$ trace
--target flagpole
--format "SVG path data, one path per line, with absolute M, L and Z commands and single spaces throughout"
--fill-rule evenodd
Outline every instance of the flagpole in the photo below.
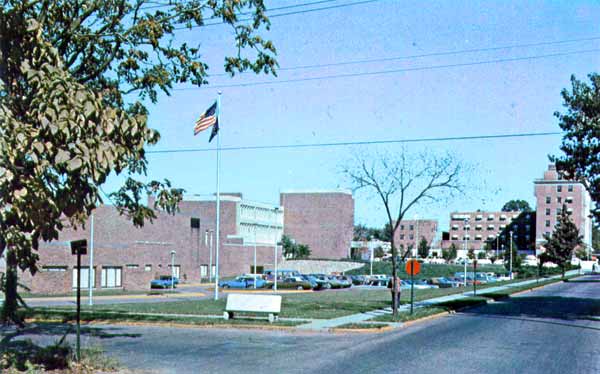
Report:
M 215 277 L 215 288 L 214 299 L 217 300 L 219 299 L 218 289 L 219 283 L 219 258 L 220 236 L 220 135 L 221 131 L 218 131 L 216 135 L 217 139 L 217 150 L 216 185 L 216 227 L 215 234 L 216 238 L 215 264 L 216 268 Z M 221 123 L 220 119 L 221 109 L 221 92 L 218 92 L 217 103 L 217 123 L 220 127 Z

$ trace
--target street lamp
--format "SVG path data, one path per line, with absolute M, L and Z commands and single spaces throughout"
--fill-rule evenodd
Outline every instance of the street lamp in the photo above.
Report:
M 175 262 L 175 256 L 176 252 L 177 251 L 173 250 L 171 252 L 171 287 L 172 291 L 174 288 L 174 284 L 175 270 L 174 266 Z
M 468 286 L 467 285 L 467 262 L 468 254 L 467 256 L 468 251 L 467 247 L 468 243 L 467 235 L 468 234 L 464 233 L 464 249 L 465 253 L 464 264 L 464 287 Z M 469 220 L 468 216 L 467 218 L 464 219 L 464 226 L 463 231 L 466 231 Z
M 496 251 L 496 260 L 498 259 L 498 255 L 499 241 L 500 232 L 498 232 L 496 236 L 496 249 L 495 247 Z
M 512 230 L 508 233 L 510 233 L 510 263 L 509 268 L 510 280 L 513 280 L 513 273 L 512 269 L 513 261 L 513 232 Z

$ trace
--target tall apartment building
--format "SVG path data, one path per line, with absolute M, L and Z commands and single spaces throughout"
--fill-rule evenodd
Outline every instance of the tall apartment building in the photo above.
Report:
M 308 245 L 311 251 L 311 258 L 317 258 L 338 259 L 350 257 L 350 251 L 354 225 L 354 199 L 350 191 L 342 190 L 309 190 L 307 191 L 285 191 L 280 194 L 280 204 L 284 210 L 284 234 L 292 238 L 298 243 Z
M 513 239 L 520 250 L 525 250 L 529 251 L 533 250 L 533 241 L 535 237 L 535 212 L 528 212 L 512 211 L 508 212 L 498 211 L 494 212 L 486 211 L 476 211 L 474 212 L 454 212 L 450 214 L 450 232 L 443 238 L 442 247 L 447 248 L 454 244 L 458 249 L 458 257 L 464 257 L 466 254 L 464 248 L 471 249 L 478 251 L 483 250 L 487 241 L 495 250 L 495 243 L 498 243 L 499 248 L 503 243 L 508 249 L 510 232 L 513 231 Z
M 426 240 L 429 246 L 432 246 L 436 237 L 438 228 L 438 220 L 421 219 L 416 220 L 402 220 L 394 235 L 394 240 L 395 244 L 400 251 L 403 252 L 409 248 L 412 248 L 412 256 L 415 257 L 417 253 L 418 245 L 422 238 Z
M 590 250 L 592 242 L 592 220 L 590 213 L 592 202 L 590 195 L 582 184 L 571 180 L 563 179 L 556 169 L 554 165 L 549 165 L 548 169 L 544 173 L 543 178 L 534 181 L 534 193 L 537 205 L 536 236 L 536 246 L 538 247 L 544 243 L 544 234 L 550 234 L 554 229 L 557 222 L 557 218 L 564 206 L 571 215 L 573 221 L 578 228 L 583 238 L 584 245 Z
M 216 204 L 214 198 L 205 200 L 185 199 L 180 205 L 180 212 L 174 215 L 157 212 L 157 219 L 137 229 L 126 217 L 121 216 L 113 206 L 100 206 L 94 212 L 94 262 L 91 270 L 93 285 L 96 289 L 117 289 L 138 290 L 149 289 L 150 281 L 160 275 L 169 275 L 173 272 L 184 281 L 197 281 L 208 278 L 211 265 L 215 267 L 215 222 Z M 241 194 L 221 196 L 219 270 L 220 277 L 251 272 L 256 248 L 257 268 L 272 268 L 275 262 L 275 245 L 281 238 L 283 231 L 283 209 L 278 206 L 243 200 Z M 58 240 L 40 244 L 39 263 L 40 272 L 33 276 L 28 273 L 20 274 L 21 281 L 36 293 L 67 293 L 76 286 L 76 257 L 71 255 L 69 244 L 70 240 L 85 239 L 91 244 L 91 220 L 84 227 L 76 230 L 67 228 L 61 231 Z M 82 287 L 88 288 L 89 255 L 82 258 Z M 278 260 L 281 260 L 281 251 L 278 251 Z M 213 244 L 211 252 L 210 239 L 211 235 Z M 174 259 L 174 269 L 170 268 Z

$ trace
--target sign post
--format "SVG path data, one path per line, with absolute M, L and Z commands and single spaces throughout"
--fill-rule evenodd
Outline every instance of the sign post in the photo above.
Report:
M 473 262 L 474 275 L 473 284 L 474 292 L 474 296 L 476 296 L 476 291 L 477 273 L 477 261 L 475 258 Z
M 414 297 L 414 275 L 415 275 L 419 274 L 420 270 L 420 263 L 415 259 L 410 259 L 406 264 L 405 269 L 406 273 L 410 275 L 411 277 L 411 298 L 410 311 L 411 315 L 413 313 Z
M 86 238 L 85 239 L 72 241 L 70 243 L 72 254 L 77 256 L 77 285 L 76 308 L 76 356 L 78 363 L 81 359 L 80 342 L 80 322 L 81 300 L 81 255 L 87 255 L 87 242 Z

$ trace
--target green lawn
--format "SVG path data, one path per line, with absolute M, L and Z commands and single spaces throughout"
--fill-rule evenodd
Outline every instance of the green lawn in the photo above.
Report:
M 403 322 L 420 319 L 428 316 L 437 314 L 442 312 L 453 311 L 463 308 L 486 304 L 488 299 L 484 297 L 469 297 L 459 300 L 455 300 L 426 307 L 415 309 L 412 314 L 409 312 L 405 312 L 399 313 L 397 318 L 394 318 L 393 315 L 384 315 L 376 317 L 371 321 L 384 322 Z
M 283 295 L 281 317 L 324 319 L 334 318 L 357 313 L 365 312 L 390 306 L 391 298 L 389 289 L 366 289 L 355 288 L 345 291 L 326 291 Z M 82 305 L 83 310 L 92 310 L 97 312 L 108 311 L 147 313 L 174 314 L 209 315 L 221 315 L 225 307 L 226 299 L 222 298 L 217 301 L 206 299 L 195 301 L 184 301 L 122 304 L 98 305 L 91 307 Z M 439 289 L 415 290 L 415 301 L 423 300 L 446 295 L 465 292 L 465 288 L 446 288 Z M 410 299 L 410 291 L 403 289 L 401 303 L 408 303 Z M 492 287 L 511 282 L 503 282 L 477 286 L 479 290 L 488 287 Z M 74 309 L 70 305 L 62 309 Z M 467 292 L 473 289 L 468 287 Z
M 157 289 L 141 291 L 134 291 L 118 289 L 119 290 L 112 290 L 103 290 L 93 291 L 93 296 L 101 296 L 142 295 L 158 295 L 177 292 L 178 291 L 165 290 Z M 76 292 L 74 291 L 69 293 L 53 294 L 36 294 L 25 292 L 20 293 L 21 298 L 37 298 L 60 297 L 76 297 Z M 81 297 L 85 299 L 88 295 L 88 289 L 81 289 Z
M 464 272 L 464 265 L 433 264 L 421 264 L 421 272 L 414 279 L 425 279 L 435 277 L 453 277 L 456 272 Z M 382 274 L 391 275 L 392 269 L 391 262 L 373 262 L 373 274 Z M 477 272 L 483 272 L 506 273 L 507 271 L 503 265 L 486 265 L 477 267 Z M 370 265 L 366 263 L 363 267 L 346 272 L 346 274 L 359 275 L 369 274 L 370 270 Z M 404 268 L 404 264 L 398 264 L 398 276 L 403 279 L 408 279 L 409 277 Z M 473 272 L 473 267 L 468 264 L 467 271 L 469 272 Z

